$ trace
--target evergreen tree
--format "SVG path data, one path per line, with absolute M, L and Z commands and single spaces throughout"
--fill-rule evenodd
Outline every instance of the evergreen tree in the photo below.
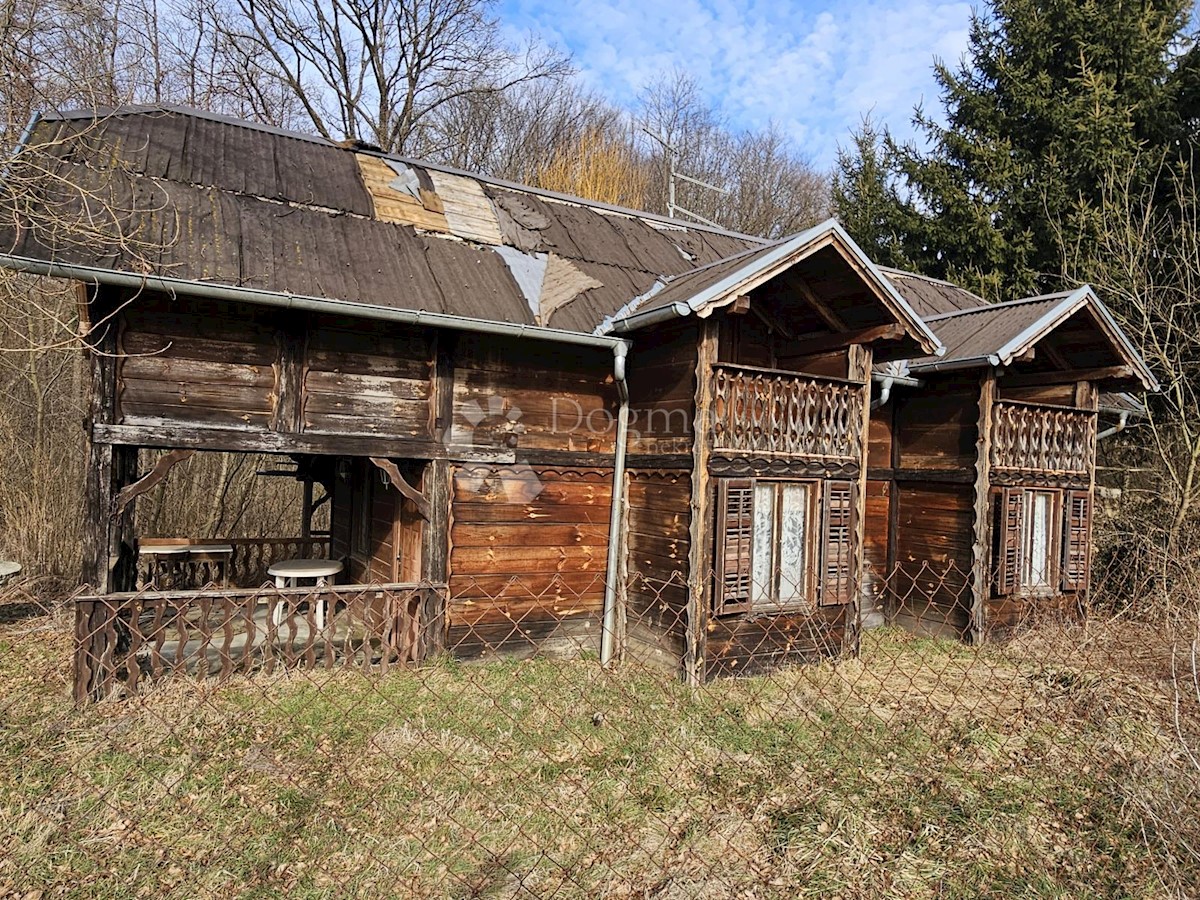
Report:
M 957 67 L 935 64 L 945 124 L 918 107 L 914 120 L 929 149 L 901 144 L 866 127 L 857 135 L 853 150 L 840 156 L 835 192 L 836 210 L 865 251 L 886 260 L 902 260 L 928 274 L 958 281 L 996 300 L 1058 288 L 1063 267 L 1058 230 L 1064 224 L 1084 235 L 1096 229 L 1101 186 L 1108 172 L 1157 155 L 1146 151 L 1178 145 L 1195 130 L 1200 65 L 1184 36 L 1188 23 L 1189 0 L 993 0 L 972 16 L 968 53 Z

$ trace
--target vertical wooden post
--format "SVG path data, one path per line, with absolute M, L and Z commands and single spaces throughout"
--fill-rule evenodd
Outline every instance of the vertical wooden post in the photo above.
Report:
M 279 432 L 296 433 L 302 431 L 303 415 L 303 388 L 305 347 L 307 336 L 307 317 L 290 311 L 281 321 L 281 326 L 277 333 L 277 353 L 274 365 L 275 373 L 275 405 L 271 422 L 272 429 Z
M 708 618 L 712 582 L 714 509 L 711 494 L 709 467 L 712 438 L 712 390 L 713 366 L 717 358 L 719 322 L 710 317 L 700 321 L 696 368 L 696 407 L 693 430 L 691 493 L 689 535 L 687 624 L 684 664 L 687 684 L 698 686 L 704 682 Z
M 88 461 L 85 482 L 85 507 L 81 540 L 82 558 L 81 581 L 101 594 L 133 588 L 135 579 L 133 519 L 134 503 L 129 504 L 121 514 L 114 517 L 114 500 L 122 487 L 137 479 L 137 448 L 94 441 L 94 425 L 116 424 L 118 383 L 117 367 L 119 350 L 118 320 L 111 320 L 90 340 L 89 364 L 91 372 L 91 394 L 86 428 Z
M 82 558 L 81 581 L 100 593 L 108 592 L 109 521 L 112 501 L 111 487 L 113 454 L 111 445 L 98 443 L 94 439 L 94 425 L 114 424 L 116 417 L 116 377 L 117 321 L 111 320 L 100 326 L 98 331 L 90 335 L 88 355 L 91 385 L 88 416 L 85 426 L 88 461 L 85 476 L 85 506 L 81 539 Z M 98 303 L 97 293 L 92 292 L 90 303 Z
M 991 545 L 990 486 L 992 414 L 996 395 L 996 379 L 994 370 L 988 367 L 981 376 L 980 381 L 974 488 L 973 542 L 972 547 L 972 569 L 970 581 L 970 637 L 973 644 L 982 644 L 986 638 L 986 605 L 989 589 L 990 557 Z
M 851 630 L 850 645 L 854 652 L 858 652 L 861 635 L 863 597 L 862 592 L 868 580 L 865 576 L 866 559 L 865 546 L 865 528 L 867 509 L 867 486 L 872 380 L 873 351 L 869 346 L 854 344 L 849 347 L 849 372 L 851 379 L 862 379 L 861 439 L 856 492 L 852 505 L 853 540 L 851 556 L 851 622 L 847 624 Z
M 449 570 L 452 488 L 452 471 L 448 460 L 444 456 L 427 462 L 422 479 L 422 491 L 429 500 L 430 516 L 423 529 L 422 580 L 436 584 L 448 584 Z M 431 337 L 432 364 L 431 368 L 430 419 L 431 433 L 441 441 L 444 448 L 449 442 L 453 418 L 453 404 L 455 335 L 445 332 L 436 332 Z M 444 650 L 448 623 L 445 593 L 440 593 L 435 597 L 431 596 L 422 606 L 421 645 L 423 658 L 434 655 Z
M 1098 450 L 1097 432 L 1098 424 L 1099 397 L 1100 393 L 1096 385 L 1090 382 L 1080 382 L 1077 386 L 1077 405 L 1091 412 L 1090 446 L 1088 450 L 1088 497 L 1087 562 L 1085 578 L 1081 589 L 1078 594 L 1078 608 L 1081 615 L 1086 612 L 1090 598 L 1093 554 L 1093 538 L 1096 513 L 1096 466 Z
M 314 481 L 310 469 L 306 464 L 306 470 L 303 479 L 303 487 L 301 521 L 301 537 L 307 540 L 311 538 L 311 533 L 313 510 Z

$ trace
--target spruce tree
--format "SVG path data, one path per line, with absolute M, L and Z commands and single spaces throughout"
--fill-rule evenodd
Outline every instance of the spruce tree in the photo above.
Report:
M 863 130 L 850 151 L 840 155 L 834 197 L 838 213 L 867 253 L 906 263 L 928 274 L 959 281 L 993 299 L 1006 299 L 1059 288 L 1063 266 L 1059 228 L 1071 228 L 1081 237 L 1096 228 L 1101 186 L 1107 173 L 1145 158 L 1150 165 L 1195 130 L 1197 63 L 1184 38 L 1188 23 L 1189 0 L 993 0 L 972 16 L 968 52 L 959 65 L 935 64 L 944 123 L 918 107 L 914 119 L 928 149 Z

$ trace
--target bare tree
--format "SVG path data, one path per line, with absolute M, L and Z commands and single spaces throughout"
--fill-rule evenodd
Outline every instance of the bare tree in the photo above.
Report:
M 1136 482 L 1124 515 L 1134 521 L 1125 530 L 1130 538 L 1147 544 L 1159 569 L 1160 584 L 1168 588 L 1188 573 L 1200 555 L 1200 302 L 1200 188 L 1192 164 L 1171 172 L 1164 168 L 1155 184 L 1143 184 L 1133 168 L 1112 174 L 1103 188 L 1096 245 L 1078 243 L 1071 222 L 1059 225 L 1067 271 L 1078 280 L 1092 283 L 1110 303 L 1123 328 L 1134 339 L 1162 384 L 1162 393 L 1149 398 L 1149 416 L 1131 435 L 1127 451 L 1146 460 L 1150 478 Z
M 244 89 L 253 93 L 262 77 L 287 88 L 317 132 L 330 140 L 361 139 L 393 152 L 421 153 L 424 129 L 443 106 L 465 97 L 503 93 L 515 86 L 562 73 L 567 63 L 560 55 L 536 43 L 518 49 L 503 42 L 488 0 L 327 0 L 318 4 L 295 0 L 232 0 L 231 14 L 221 25 L 240 58 Z
M 768 237 L 780 237 L 802 229 L 827 216 L 829 208 L 829 176 L 817 171 L 780 130 L 773 125 L 761 131 L 734 132 L 708 104 L 693 77 L 675 70 L 648 86 L 640 100 L 640 119 L 650 139 L 643 144 L 652 169 L 648 195 L 654 201 L 655 211 L 666 212 L 670 163 L 669 154 L 674 153 L 676 168 L 680 173 L 725 189 L 727 193 L 713 191 L 684 180 L 676 181 L 676 202 L 684 208 L 733 230 Z

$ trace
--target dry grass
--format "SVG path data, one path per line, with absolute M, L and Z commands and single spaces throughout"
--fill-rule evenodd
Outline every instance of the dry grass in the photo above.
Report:
M 67 701 L 68 622 L 9 603 L 0 617 L 0 832 L 0 894 L 41 890 L 79 896 L 133 896 L 699 897 L 1188 896 L 1196 893 L 1199 777 L 1183 750 L 1177 720 L 1194 733 L 1198 710 L 1179 699 L 1162 653 L 1132 653 L 1157 636 L 1135 629 L 1068 628 L 1031 632 L 1006 647 L 979 650 L 884 630 L 866 635 L 862 657 L 714 684 L 696 693 L 651 672 L 602 673 L 594 661 L 531 661 L 468 666 L 450 663 L 382 678 L 349 673 L 281 676 L 226 684 L 166 683 L 135 700 L 74 710 Z

